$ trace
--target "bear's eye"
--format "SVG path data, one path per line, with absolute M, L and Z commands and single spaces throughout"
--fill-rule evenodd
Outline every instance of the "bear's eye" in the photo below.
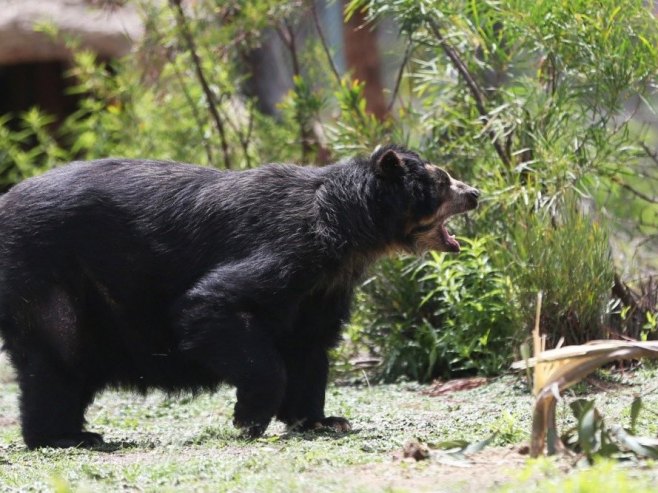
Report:
M 428 164 L 426 167 L 433 179 L 436 184 L 440 187 L 449 185 L 450 181 L 450 177 L 447 172 L 440 168 L 434 165 Z

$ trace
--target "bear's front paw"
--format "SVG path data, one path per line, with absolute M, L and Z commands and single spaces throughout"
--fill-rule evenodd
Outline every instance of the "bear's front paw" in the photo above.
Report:
M 249 422 L 243 422 L 237 419 L 234 419 L 233 423 L 235 427 L 241 430 L 241 436 L 248 439 L 256 439 L 262 436 L 265 432 L 269 424 L 269 420 L 267 423 Z

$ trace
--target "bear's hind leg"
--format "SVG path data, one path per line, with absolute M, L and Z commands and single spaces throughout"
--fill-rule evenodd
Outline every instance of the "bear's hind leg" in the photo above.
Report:
M 47 358 L 31 353 L 27 366 L 18 369 L 21 393 L 20 406 L 23 437 L 28 449 L 43 447 L 91 447 L 101 445 L 103 441 L 101 435 L 83 430 L 84 420 L 84 412 L 93 399 L 94 392 L 86 387 L 80 379 L 66 373 L 56 365 L 48 362 Z
M 235 386 L 237 401 L 235 405 L 233 423 L 247 438 L 257 438 L 264 433 L 280 405 L 286 385 L 286 375 L 283 361 L 267 335 L 252 327 L 248 329 L 232 326 L 224 321 L 225 325 L 217 324 L 222 329 L 215 329 L 218 335 L 208 337 L 187 350 L 187 354 L 214 371 L 220 380 Z M 199 332 L 210 332 L 199 327 Z

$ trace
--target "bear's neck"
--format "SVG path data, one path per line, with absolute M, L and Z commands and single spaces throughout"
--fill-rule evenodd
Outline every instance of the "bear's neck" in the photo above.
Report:
M 357 264 L 366 265 L 394 249 L 396 225 L 387 211 L 387 204 L 382 204 L 379 198 L 380 194 L 374 189 L 376 182 L 370 171 L 358 166 L 347 166 L 336 169 L 318 188 L 316 193 L 317 231 L 326 252 L 340 258 L 349 257 Z

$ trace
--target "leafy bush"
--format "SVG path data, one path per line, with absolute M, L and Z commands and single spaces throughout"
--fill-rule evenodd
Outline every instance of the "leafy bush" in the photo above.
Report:
M 515 289 L 508 301 L 520 308 L 513 333 L 521 333 L 532 326 L 536 292 L 544 290 L 542 329 L 554 343 L 563 335 L 572 344 L 607 335 L 603 324 L 609 305 L 614 269 L 607 226 L 631 223 L 637 234 L 647 213 L 655 214 L 644 232 L 657 239 L 654 157 L 647 155 L 655 136 L 648 127 L 634 124 L 633 115 L 651 99 L 651 85 L 658 75 L 658 25 L 649 8 L 640 0 L 588 2 L 457 1 L 409 0 L 352 0 L 350 9 L 367 8 L 373 22 L 388 15 L 398 19 L 411 47 L 404 87 L 409 96 L 400 102 L 401 125 L 408 129 L 409 141 L 417 144 L 430 159 L 449 168 L 456 176 L 482 189 L 485 202 L 472 220 L 470 230 L 497 239 L 487 245 L 492 267 L 510 277 Z M 398 335 L 397 345 L 407 353 L 417 346 L 432 346 L 432 333 L 416 320 L 417 332 L 390 331 Z M 403 291 L 414 289 L 404 272 L 395 273 L 392 266 L 377 274 L 389 277 L 388 284 L 399 282 Z M 400 310 L 411 317 L 419 305 L 412 295 L 398 301 L 410 304 Z M 473 286 L 472 296 L 480 300 L 491 286 Z M 427 294 L 427 287 L 418 282 L 418 299 Z M 608 219 L 604 225 L 596 221 L 603 208 Z M 631 220 L 625 209 L 644 212 Z M 637 207 L 604 208 L 623 202 Z
M 46 171 L 57 163 L 68 159 L 70 154 L 58 144 L 47 127 L 53 122 L 54 118 L 41 112 L 35 108 L 19 115 L 18 122 L 19 130 L 12 130 L 9 124 L 11 120 L 10 115 L 0 115 L 0 191 L 22 180 Z
M 356 316 L 357 326 L 351 333 L 355 339 L 374 348 L 384 358 L 380 376 L 384 381 L 392 381 L 402 376 L 421 381 L 458 374 L 478 372 L 492 374 L 498 372 L 510 362 L 511 354 L 510 349 L 519 336 L 518 308 L 511 302 L 515 290 L 510 277 L 494 267 L 486 250 L 492 239 L 484 237 L 474 240 L 460 239 L 463 249 L 460 256 L 431 252 L 421 259 L 399 257 L 386 260 L 377 265 L 371 278 L 363 285 Z
M 543 299 L 540 328 L 549 338 L 548 348 L 557 343 L 560 337 L 564 337 L 566 344 L 577 344 L 588 340 L 608 337 L 604 317 L 610 301 L 614 275 L 608 233 L 601 223 L 581 213 L 577 201 L 571 196 L 559 201 L 555 208 L 548 208 L 536 211 L 519 210 L 511 228 L 513 240 L 508 255 L 513 261 L 514 278 L 518 283 L 526 320 L 533 319 L 536 292 L 542 291 Z

